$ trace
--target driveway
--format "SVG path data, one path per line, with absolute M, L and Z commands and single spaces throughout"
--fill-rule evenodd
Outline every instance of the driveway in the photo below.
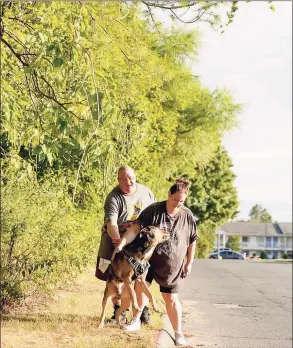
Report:
M 195 260 L 191 274 L 185 283 L 180 296 L 183 306 L 183 330 L 187 335 L 190 347 L 219 348 L 292 348 L 292 262 L 251 261 L 243 260 Z

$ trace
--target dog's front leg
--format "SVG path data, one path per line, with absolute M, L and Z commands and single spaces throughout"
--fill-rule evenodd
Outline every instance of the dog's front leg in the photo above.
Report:
M 124 285 L 128 291 L 129 292 L 132 305 L 133 311 L 138 311 L 139 309 L 136 295 L 133 284 L 132 283 L 131 279 L 127 278 L 124 278 L 123 281 Z
M 121 306 L 117 310 L 115 316 L 116 321 L 117 325 L 120 325 L 120 317 L 121 313 L 129 308 L 130 302 L 130 295 L 128 291 L 124 286 L 122 291 L 121 298 Z
M 149 300 L 152 304 L 153 308 L 155 312 L 160 312 L 160 311 L 157 306 L 155 298 L 151 292 L 150 291 L 148 287 L 144 278 L 141 278 L 141 283 L 143 287 L 143 290 L 148 298 L 149 298 Z

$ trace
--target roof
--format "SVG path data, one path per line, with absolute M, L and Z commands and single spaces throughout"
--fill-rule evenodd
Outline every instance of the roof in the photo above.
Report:
M 292 236 L 292 223 L 260 223 L 238 222 L 233 222 L 231 223 L 227 223 L 221 226 L 220 230 L 225 232 L 228 235 L 255 236 L 280 236 L 284 235 L 288 236 Z

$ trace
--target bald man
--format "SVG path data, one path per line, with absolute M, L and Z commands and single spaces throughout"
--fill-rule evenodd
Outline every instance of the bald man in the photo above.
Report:
M 104 207 L 104 224 L 102 228 L 101 238 L 97 261 L 96 272 L 96 277 L 101 280 L 107 281 L 107 272 L 113 251 L 119 243 L 121 237 L 145 208 L 156 201 L 155 197 L 151 190 L 145 186 L 136 182 L 136 177 L 133 169 L 128 166 L 121 166 L 118 171 L 118 184 L 107 196 Z M 137 295 L 138 305 L 143 310 L 141 318 L 142 323 L 148 324 L 150 320 L 147 304 L 148 300 L 142 291 L 138 291 L 139 282 L 136 282 L 135 287 Z M 111 319 L 115 319 L 115 313 L 120 305 L 120 301 L 113 299 L 114 313 Z

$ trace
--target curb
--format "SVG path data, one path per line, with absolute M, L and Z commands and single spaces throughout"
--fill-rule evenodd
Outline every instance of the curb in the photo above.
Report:
M 174 334 L 174 332 L 171 324 L 167 315 L 168 314 L 164 314 L 162 315 L 163 323 L 163 327 L 160 331 L 158 336 L 157 343 L 155 348 L 170 348 L 175 347 Z

